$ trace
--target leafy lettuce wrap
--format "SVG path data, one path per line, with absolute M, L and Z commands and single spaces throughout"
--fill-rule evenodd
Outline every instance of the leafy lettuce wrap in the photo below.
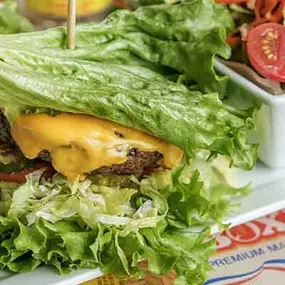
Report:
M 214 73 L 212 61 L 216 53 L 227 58 L 230 50 L 224 42 L 225 31 L 233 25 L 224 6 L 216 6 L 207 0 L 177 2 L 176 4 L 147 5 L 133 12 L 122 10 L 115 12 L 100 24 L 84 24 L 77 27 L 76 50 L 66 50 L 66 30 L 62 27 L 34 33 L 0 36 L 0 104 L 3 113 L 0 121 L 1 165 L 0 266 L 15 272 L 26 272 L 43 265 L 53 265 L 62 275 L 76 268 L 99 268 L 105 273 L 112 273 L 121 278 L 144 276 L 140 262 L 147 259 L 149 270 L 154 274 L 164 274 L 174 269 L 177 275 L 176 284 L 202 284 L 209 269 L 208 258 L 214 251 L 214 242 L 209 237 L 209 226 L 215 223 L 221 224 L 224 216 L 238 206 L 240 199 L 249 191 L 248 187 L 236 188 L 231 185 L 229 165 L 249 170 L 254 166 L 257 155 L 257 145 L 248 143 L 248 133 L 254 130 L 253 110 L 240 111 L 224 104 L 214 90 L 222 90 L 223 80 Z

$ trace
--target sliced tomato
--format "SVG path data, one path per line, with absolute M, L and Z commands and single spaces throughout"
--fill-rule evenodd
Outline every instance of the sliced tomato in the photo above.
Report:
M 258 26 L 251 30 L 248 36 L 247 47 L 248 56 L 251 63 L 255 70 L 263 76 L 267 78 L 281 82 L 285 82 L 285 27 L 280 24 L 271 23 L 267 23 Z
M 0 172 L 0 181 L 7 181 L 19 183 L 25 183 L 26 181 L 26 175 L 33 172 L 34 171 L 40 169 L 45 169 L 44 174 L 43 172 L 43 177 L 47 177 L 45 178 L 51 177 L 54 173 L 55 175 L 55 171 L 50 164 L 46 163 L 38 163 L 33 166 L 34 167 L 27 168 L 21 171 L 17 172 L 9 172 L 11 173 L 5 172 Z

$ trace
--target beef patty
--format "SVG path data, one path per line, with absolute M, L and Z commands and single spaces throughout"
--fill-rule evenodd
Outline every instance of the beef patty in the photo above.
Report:
M 11 135 L 9 122 L 8 122 L 6 118 L 3 114 L 1 110 L 0 112 L 0 144 L 13 144 L 13 140 Z
M 163 155 L 156 151 L 154 152 L 150 152 L 140 151 L 134 148 L 128 152 L 128 158 L 126 162 L 122 164 L 107 166 L 102 167 L 96 170 L 95 169 L 95 173 L 102 174 L 133 174 L 139 176 L 143 175 L 147 170 L 147 172 L 152 171 L 160 166 L 158 162 L 162 159 Z
M 93 171 L 94 174 L 133 174 L 137 176 L 142 176 L 146 172 L 152 171 L 160 166 L 159 162 L 163 157 L 163 155 L 156 151 L 154 152 L 139 151 L 138 149 L 132 148 L 129 152 L 127 161 L 121 164 L 116 164 L 109 166 L 104 166 Z M 49 152 L 43 151 L 39 154 L 39 158 L 45 161 L 51 162 L 51 158 Z

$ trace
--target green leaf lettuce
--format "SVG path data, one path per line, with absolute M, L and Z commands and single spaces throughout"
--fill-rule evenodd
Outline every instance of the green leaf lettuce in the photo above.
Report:
M 57 111 L 88 114 L 114 121 L 124 125 L 136 128 L 161 138 L 181 148 L 189 157 L 193 157 L 199 148 L 229 156 L 233 165 L 243 168 L 250 169 L 255 163 L 257 152 L 257 146 L 247 142 L 247 132 L 254 129 L 253 121 L 249 118 L 250 112 L 239 116 L 221 102 L 217 94 L 203 94 L 197 91 L 191 91 L 182 85 L 169 81 L 156 73 L 142 67 L 131 67 L 108 63 L 91 63 L 79 60 L 58 59 L 45 56 L 31 56 L 24 51 L 10 50 L 6 47 L 0 49 L 0 57 L 3 61 L 0 65 L 0 105 L 5 106 L 6 114 L 9 118 L 9 112 L 16 116 L 15 107 L 27 109 L 40 107 L 53 109 Z M 54 72 L 49 72 L 52 66 Z
M 185 0 L 173 5 L 162 4 L 142 7 L 133 12 L 125 10 L 119 10 L 113 13 L 104 21 L 98 24 L 91 23 L 78 25 L 76 31 L 76 50 L 67 50 L 66 28 L 62 27 L 46 31 L 6 38 L 1 38 L 1 46 L 14 50 L 28 51 L 33 55 L 45 55 L 50 57 L 59 58 L 79 59 L 88 61 L 113 62 L 131 65 L 145 66 L 170 77 L 184 75 L 188 81 L 197 83 L 203 92 L 220 91 L 222 97 L 226 84 L 225 79 L 217 76 L 214 71 L 213 64 L 214 55 L 218 55 L 225 59 L 229 58 L 231 51 L 230 47 L 225 43 L 225 36 L 227 31 L 233 29 L 233 20 L 227 9 L 222 5 L 214 5 L 211 0 Z M 33 58 L 39 62 L 40 59 Z
M 130 177 L 129 187 L 106 186 L 106 182 L 100 183 L 101 177 L 96 184 L 87 179 L 83 182 L 77 182 L 70 184 L 59 174 L 55 175 L 51 181 L 40 180 L 41 170 L 28 175 L 26 184 L 20 185 L 1 183 L 0 190 L 10 191 L 11 195 L 6 195 L 5 201 L 10 205 L 7 210 L 0 218 L 0 260 L 1 268 L 7 268 L 15 272 L 26 272 L 44 264 L 53 265 L 61 274 L 65 274 L 76 268 L 99 268 L 104 272 L 110 272 L 121 278 L 126 278 L 131 276 L 142 277 L 144 272 L 138 262 L 149 259 L 149 270 L 154 274 L 164 274 L 173 269 L 177 275 L 177 284 L 202 284 L 209 269 L 206 261 L 214 251 L 214 241 L 208 239 L 209 230 L 204 228 L 214 222 L 219 224 L 223 216 L 233 209 L 245 190 L 234 188 L 227 183 L 227 179 L 219 173 L 215 165 L 209 166 L 204 175 L 200 165 L 202 161 L 198 160 L 190 165 L 186 164 L 175 170 L 154 174 L 139 182 L 136 178 Z M 221 193 L 214 187 L 220 183 L 224 185 Z M 204 182 L 199 178 L 209 174 L 208 180 Z M 213 211 L 214 204 L 218 205 Z M 210 188 L 208 181 L 212 182 Z

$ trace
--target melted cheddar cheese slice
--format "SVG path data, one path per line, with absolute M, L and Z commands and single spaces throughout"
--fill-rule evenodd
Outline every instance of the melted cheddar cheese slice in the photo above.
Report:
M 132 148 L 136 148 L 142 151 L 157 151 L 163 154 L 163 164 L 168 168 L 172 168 L 179 165 L 183 156 L 183 152 L 177 147 L 162 140 L 140 131 L 117 124 L 107 120 L 101 119 L 88 115 L 62 113 L 54 117 L 44 114 L 23 115 L 18 117 L 12 126 L 11 131 L 13 137 L 23 153 L 27 158 L 32 159 L 36 158 L 41 151 L 45 150 L 50 152 L 52 159 L 52 164 L 56 170 L 66 176 L 69 181 L 74 181 L 78 176 L 82 178 L 88 173 L 101 167 L 124 163 L 127 159 L 128 151 Z

